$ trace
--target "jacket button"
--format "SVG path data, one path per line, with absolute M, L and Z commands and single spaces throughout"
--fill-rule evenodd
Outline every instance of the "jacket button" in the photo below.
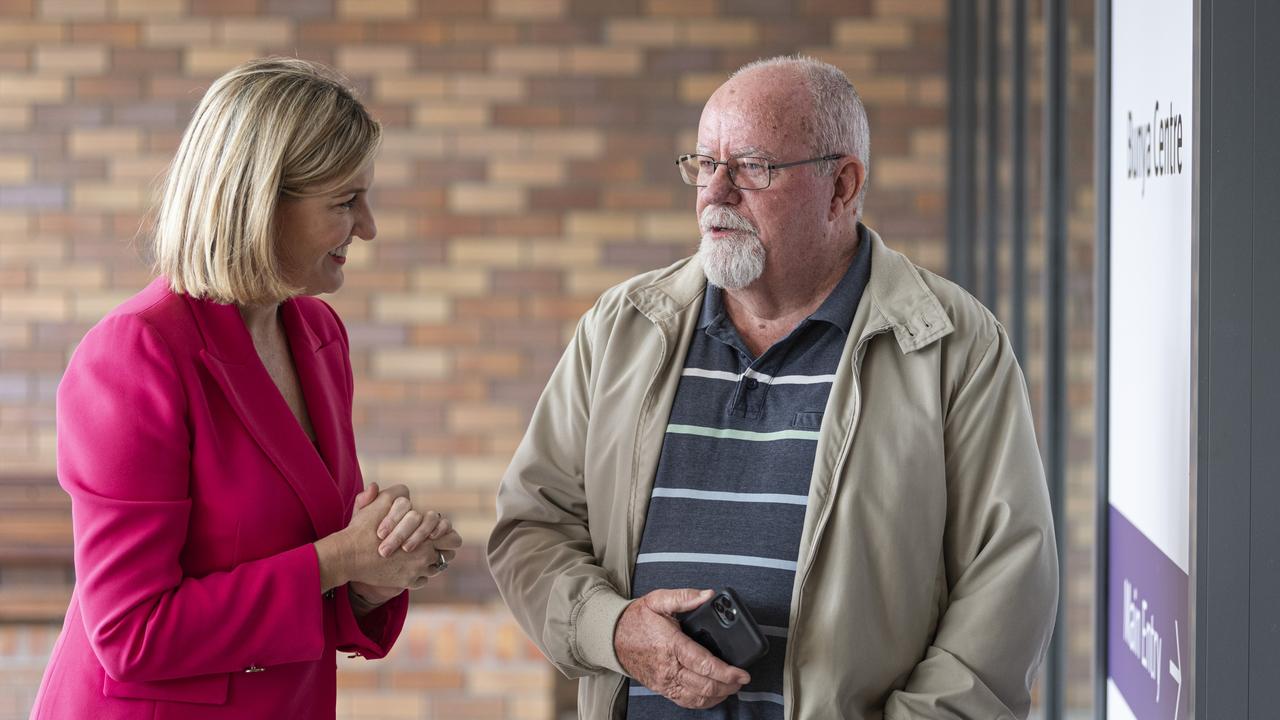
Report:
M 746 382 L 746 386 L 749 390 L 753 390 L 757 388 L 759 384 L 757 379 L 753 378 L 748 378 Z
M 246 673 L 259 673 L 264 671 L 264 668 L 255 664 L 250 666 L 243 671 Z

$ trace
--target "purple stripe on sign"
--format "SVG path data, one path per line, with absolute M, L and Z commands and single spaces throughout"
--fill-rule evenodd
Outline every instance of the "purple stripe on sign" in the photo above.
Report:
M 1113 506 L 1109 511 L 1108 673 L 1138 719 L 1182 720 L 1188 717 L 1189 693 L 1189 577 Z

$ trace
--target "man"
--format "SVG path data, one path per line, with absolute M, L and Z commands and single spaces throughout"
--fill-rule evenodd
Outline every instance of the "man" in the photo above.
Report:
M 865 112 L 846 76 L 831 65 L 804 58 L 773 58 L 745 66 L 716 91 L 702 111 L 696 152 L 679 160 L 682 177 L 696 187 L 701 243 L 697 257 L 633 279 L 605 293 L 582 321 L 534 412 L 529 429 L 502 482 L 488 557 L 499 588 L 521 626 L 563 673 L 579 678 L 579 712 L 583 718 L 1025 718 L 1031 687 L 1053 626 L 1058 568 L 1049 506 L 1023 380 L 1004 331 L 985 308 L 956 286 L 916 267 L 859 222 L 870 152 Z M 764 629 L 770 652 L 748 669 L 727 666 L 680 631 L 677 616 L 698 607 L 719 587 L 733 586 Z

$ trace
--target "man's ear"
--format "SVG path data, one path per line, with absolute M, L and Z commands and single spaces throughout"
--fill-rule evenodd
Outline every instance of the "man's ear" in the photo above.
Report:
M 829 213 L 829 220 L 834 220 L 844 213 L 855 211 L 855 201 L 866 180 L 865 168 L 858 159 L 849 155 L 840 160 L 835 172 L 834 190 Z

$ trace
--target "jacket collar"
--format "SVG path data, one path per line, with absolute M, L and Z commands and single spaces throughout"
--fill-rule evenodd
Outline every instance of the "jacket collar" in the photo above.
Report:
M 345 520 L 341 498 L 335 478 L 343 459 L 344 446 L 339 421 L 345 390 L 334 386 L 334 359 L 328 356 L 340 344 L 322 342 L 293 300 L 282 304 L 281 316 L 319 448 L 313 446 L 259 358 L 243 320 L 236 306 L 186 297 L 205 343 L 199 357 L 244 425 L 290 485 L 306 509 L 319 538 L 341 529 Z
M 888 248 L 873 229 L 860 225 L 863 241 L 871 243 L 871 262 L 870 277 L 850 329 L 850 336 L 860 338 L 891 328 L 903 354 L 920 349 L 951 333 L 955 328 L 937 297 L 926 285 L 919 271 L 904 255 Z M 662 325 L 681 312 L 700 313 L 700 301 L 707 286 L 706 276 L 696 258 L 687 258 L 660 275 L 652 282 L 630 292 L 628 297 L 635 307 L 656 324 Z

